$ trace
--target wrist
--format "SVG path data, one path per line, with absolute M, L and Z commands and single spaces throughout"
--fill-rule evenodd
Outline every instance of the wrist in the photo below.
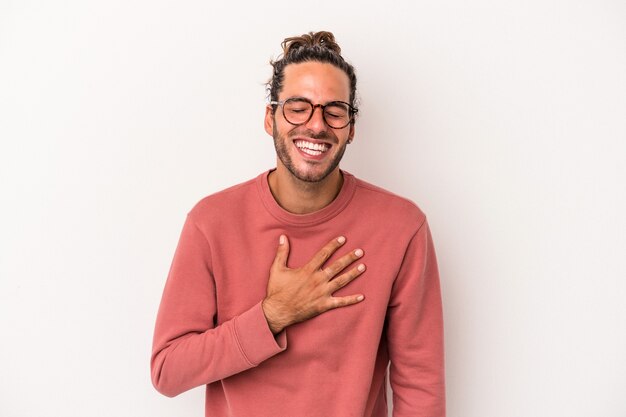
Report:
M 275 335 L 281 332 L 288 324 L 286 320 L 282 318 L 278 308 L 273 305 L 271 301 L 266 298 L 262 302 L 262 309 L 269 327 L 273 334 Z

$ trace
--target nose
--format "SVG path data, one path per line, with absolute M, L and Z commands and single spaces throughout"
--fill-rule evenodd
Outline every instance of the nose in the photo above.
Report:
M 322 131 L 326 130 L 326 124 L 323 115 L 323 109 L 320 104 L 313 106 L 313 112 L 310 119 L 306 124 L 307 128 L 308 128 L 314 131 Z

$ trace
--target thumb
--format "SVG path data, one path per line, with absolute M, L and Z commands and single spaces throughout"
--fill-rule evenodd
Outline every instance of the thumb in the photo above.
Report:
M 286 235 L 281 235 L 279 239 L 279 247 L 278 245 L 276 256 L 273 263 L 273 267 L 286 268 L 287 266 L 287 260 L 289 253 L 289 242 Z

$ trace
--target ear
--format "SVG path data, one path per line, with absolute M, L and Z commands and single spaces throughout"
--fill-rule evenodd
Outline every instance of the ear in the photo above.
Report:
M 348 143 L 352 143 L 355 133 L 355 123 L 351 123 L 349 126 L 349 132 L 348 139 Z
M 265 110 L 265 114 L 264 123 L 265 130 L 269 135 L 273 137 L 274 119 L 274 113 L 273 109 L 271 105 L 267 105 Z

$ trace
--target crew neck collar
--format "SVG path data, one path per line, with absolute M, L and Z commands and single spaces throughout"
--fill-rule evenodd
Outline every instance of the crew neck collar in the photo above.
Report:
M 256 180 L 257 186 L 262 202 L 271 215 L 280 221 L 298 226 L 311 226 L 322 223 L 334 217 L 342 211 L 348 204 L 352 198 L 356 189 L 356 180 L 354 176 L 346 171 L 340 170 L 343 177 L 343 184 L 338 194 L 332 202 L 323 208 L 314 212 L 305 214 L 294 214 L 282 208 L 273 197 L 269 185 L 268 178 L 270 173 L 275 170 L 275 168 L 267 171 L 259 175 Z

